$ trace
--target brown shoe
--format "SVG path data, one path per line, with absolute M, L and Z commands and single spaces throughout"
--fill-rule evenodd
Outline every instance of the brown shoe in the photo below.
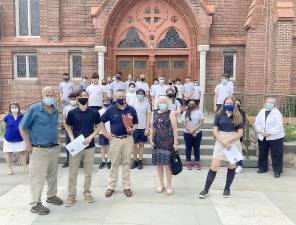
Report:
M 105 197 L 111 197 L 113 195 L 114 191 L 115 190 L 109 189 L 107 189 L 105 193 Z
M 129 189 L 124 189 L 124 193 L 126 196 L 127 197 L 132 197 L 132 191 Z

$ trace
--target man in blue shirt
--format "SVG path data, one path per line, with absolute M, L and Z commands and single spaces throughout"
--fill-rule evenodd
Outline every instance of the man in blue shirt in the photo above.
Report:
M 91 183 L 94 158 L 95 144 L 94 140 L 95 136 L 99 133 L 100 115 L 98 111 L 88 106 L 88 101 L 89 97 L 88 93 L 84 90 L 80 90 L 77 94 L 77 98 L 78 108 L 71 110 L 68 114 L 66 121 L 66 130 L 69 137 L 71 141 L 72 141 L 82 134 L 85 138 L 84 144 L 88 146 L 76 155 L 74 156 L 70 156 L 69 165 L 68 197 L 65 203 L 65 207 L 71 207 L 75 203 L 77 194 L 76 191 L 77 178 L 79 167 L 82 157 L 85 171 L 84 188 L 84 193 L 85 201 L 89 203 L 93 203 L 94 201 L 90 189 Z
M 55 102 L 55 93 L 53 87 L 45 87 L 42 91 L 42 98 L 41 103 L 37 103 L 31 106 L 27 113 L 25 115 L 20 124 L 20 132 L 25 142 L 27 151 L 32 153 L 30 161 L 30 188 L 32 201 L 31 206 L 32 204 L 31 212 L 36 213 L 39 215 L 45 215 L 49 213 L 49 209 L 43 206 L 41 200 L 41 196 L 45 180 L 47 180 L 48 187 L 47 198 L 46 202 L 56 205 L 60 205 L 64 202 L 57 196 L 57 175 L 59 151 L 57 125 L 58 127 L 58 109 L 54 106 Z
M 101 128 L 103 135 L 109 139 L 110 143 L 110 150 L 112 166 L 111 167 L 109 182 L 107 190 L 105 194 L 106 197 L 110 197 L 114 192 L 117 183 L 119 166 L 120 162 L 122 162 L 122 174 L 123 179 L 122 179 L 124 190 L 124 194 L 128 197 L 132 196 L 130 176 L 130 168 L 131 154 L 133 150 L 133 139 L 132 135 L 133 131 L 137 129 L 138 124 L 138 120 L 136 111 L 133 107 L 126 104 L 126 97 L 125 90 L 120 89 L 115 92 L 116 104 L 109 107 L 106 112 L 102 115 L 101 120 Z M 111 133 L 108 133 L 105 127 L 105 123 L 109 121 L 110 123 Z M 125 118 L 125 124 L 123 117 L 127 117 L 126 116 L 130 118 L 132 126 L 128 127 L 128 122 Z

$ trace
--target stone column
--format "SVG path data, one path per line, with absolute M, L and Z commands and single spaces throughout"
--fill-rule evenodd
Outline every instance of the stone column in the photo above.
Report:
M 204 111 L 204 97 L 206 86 L 206 55 L 208 50 L 209 52 L 209 45 L 200 45 L 199 44 L 198 49 L 200 56 L 200 83 L 201 93 L 200 106 L 200 110 L 203 111 Z
M 97 51 L 98 59 L 98 72 L 100 84 L 101 82 L 104 78 L 105 77 L 104 74 L 105 74 L 104 67 L 104 63 L 105 63 L 104 59 L 104 55 L 106 51 L 106 47 L 104 46 L 95 46 L 95 50 Z

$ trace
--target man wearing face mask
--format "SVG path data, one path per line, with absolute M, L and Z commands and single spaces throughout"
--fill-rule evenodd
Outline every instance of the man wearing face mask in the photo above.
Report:
M 180 103 L 181 105 L 185 104 L 183 102 L 183 100 L 184 87 L 183 84 L 181 82 L 181 80 L 182 79 L 178 78 L 177 77 L 175 85 L 178 91 L 177 94 L 177 99 Z
M 255 124 L 255 128 L 257 132 L 258 140 L 259 152 L 258 165 L 258 169 L 257 173 L 266 173 L 268 170 L 268 158 L 269 150 L 271 156 L 272 162 L 272 166 L 274 173 L 274 178 L 279 178 L 283 172 L 283 147 L 285 132 L 284 133 L 283 118 L 281 113 L 276 107 L 276 100 L 273 98 L 267 98 L 265 102 L 265 106 L 258 114 L 256 118 Z
M 130 83 L 134 83 L 133 80 L 133 76 L 130 74 L 128 74 L 127 79 L 127 81 L 125 81 L 125 90 L 128 91 L 129 85 Z
M 199 83 L 196 79 L 194 82 L 194 93 L 191 98 L 193 99 L 197 106 L 198 104 L 199 106 L 201 94 L 201 90 L 199 84 Z
M 69 73 L 64 73 L 63 76 L 63 81 L 59 84 L 60 100 L 61 104 L 62 102 L 62 108 L 63 108 L 68 105 L 69 105 L 69 97 L 68 99 L 69 94 L 73 92 L 74 90 L 74 85 L 71 81 L 70 83 L 70 78 Z
M 166 92 L 169 87 L 169 86 L 165 84 L 165 78 L 164 76 L 160 76 L 159 79 L 159 84 L 156 85 L 151 94 L 152 100 L 152 104 L 155 108 L 156 107 L 156 103 L 159 96 L 167 95 L 166 94 Z
M 116 91 L 115 95 L 116 99 L 116 104 L 109 107 L 106 111 L 101 118 L 101 130 L 105 137 L 107 137 L 110 142 L 110 151 L 112 164 L 110 174 L 108 185 L 105 195 L 107 198 L 113 195 L 117 183 L 119 166 L 122 162 L 122 178 L 124 193 L 128 198 L 132 196 L 130 176 L 130 167 L 131 155 L 133 147 L 133 140 L 132 136 L 133 132 L 137 129 L 138 125 L 138 119 L 136 111 L 134 108 L 126 103 L 126 97 L 125 90 L 121 89 Z M 108 120 L 110 123 L 111 133 L 107 132 L 105 125 Z M 127 116 L 129 119 L 129 124 L 123 122 L 127 122 Z
M 136 88 L 137 90 L 141 89 L 145 91 L 145 95 L 148 96 L 149 94 L 149 87 L 148 83 L 145 82 L 145 76 L 144 74 L 140 74 L 140 78 L 138 82 L 136 84 Z
M 102 108 L 103 102 L 104 93 L 104 89 L 103 85 L 100 85 L 99 82 L 99 77 L 97 73 L 93 73 L 92 75 L 92 79 L 90 87 L 89 85 L 86 90 L 89 96 L 88 104 L 89 106 L 90 107 L 98 111 Z
M 190 77 L 187 77 L 185 80 L 184 89 L 183 87 L 184 93 L 183 91 L 185 101 L 185 105 L 188 105 L 191 100 L 195 90 L 194 88 L 194 84 L 192 82 Z
M 139 88 L 136 92 L 136 100 L 130 105 L 135 108 L 139 122 L 138 124 L 138 128 L 134 131 L 133 136 L 135 146 L 134 147 L 133 158 L 134 160 L 132 164 L 131 169 L 133 169 L 138 168 L 139 170 L 143 169 L 143 164 L 142 159 L 143 161 L 144 143 L 148 141 L 147 137 L 149 134 L 149 128 L 150 120 L 151 108 L 149 103 L 145 95 L 146 94 L 144 90 L 140 89 Z
M 89 95 L 85 90 L 82 90 L 77 93 L 77 99 L 78 107 L 74 109 L 69 112 L 66 121 L 66 130 L 69 137 L 71 141 L 81 135 L 85 137 L 84 145 L 89 145 L 83 150 L 74 156 L 70 156 L 69 165 L 68 195 L 68 197 L 65 203 L 65 207 L 69 207 L 73 206 L 76 200 L 77 193 L 76 192 L 77 177 L 80 163 L 83 156 L 83 161 L 85 173 L 84 186 L 84 198 L 87 203 L 93 203 L 94 201 L 93 197 L 92 197 L 90 188 L 91 186 L 92 175 L 94 159 L 95 143 L 94 138 L 99 132 L 99 125 L 101 121 L 99 112 L 96 110 L 88 107 L 88 103 Z
M 60 205 L 64 203 L 57 195 L 57 178 L 58 164 L 59 150 L 60 150 L 58 142 L 58 111 L 55 105 L 55 93 L 53 87 L 48 87 L 42 88 L 42 99 L 40 103 L 37 103 L 31 106 L 21 121 L 19 128 L 21 135 L 25 142 L 27 151 L 32 152 L 30 160 L 30 189 L 32 202 L 31 203 L 32 207 L 30 212 L 40 215 L 45 215 L 49 213 L 49 209 L 43 206 L 41 200 L 42 191 L 44 187 L 45 180 L 47 181 L 48 187 L 47 198 L 46 202 L 56 205 Z
M 136 99 L 136 84 L 134 83 L 130 83 L 126 93 L 126 100 L 129 105 L 131 105 Z
M 113 99 L 115 98 L 115 94 L 117 90 L 125 90 L 126 88 L 125 84 L 121 79 L 121 74 L 119 71 L 115 76 L 115 80 L 111 83 L 110 88 L 110 93 Z
M 80 88 L 78 89 L 82 90 L 86 90 L 87 88 L 90 84 L 89 85 L 89 80 L 87 76 L 84 76 L 82 80 L 82 81 L 79 86 Z
M 232 96 L 233 92 L 233 88 L 230 87 L 230 85 L 228 85 L 228 76 L 227 74 L 223 74 L 221 77 L 221 83 L 216 86 L 215 88 L 214 105 L 214 111 L 217 112 L 219 111 L 222 106 L 225 99 L 231 96 Z

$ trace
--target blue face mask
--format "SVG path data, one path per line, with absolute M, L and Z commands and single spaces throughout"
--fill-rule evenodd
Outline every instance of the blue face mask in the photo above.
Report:
M 112 104 L 106 103 L 108 104 L 104 104 L 104 107 L 107 108 Z
M 139 100 L 144 100 L 144 97 L 146 96 L 142 95 L 136 95 Z
M 160 103 L 159 106 L 160 111 L 164 112 L 167 111 L 168 107 L 168 104 L 166 103 Z
M 55 99 L 54 98 L 44 97 L 43 96 L 43 100 L 42 100 L 45 105 L 50 106 L 54 105 L 55 103 Z
M 266 110 L 270 111 L 274 108 L 274 104 L 272 103 L 266 103 L 265 106 Z
M 234 107 L 233 105 L 227 104 L 223 106 L 225 107 L 224 108 L 225 110 L 230 112 L 233 111 Z
M 126 103 L 126 99 L 125 98 L 123 99 L 117 99 L 116 102 L 118 105 L 124 105 Z
M 221 82 L 223 85 L 226 85 L 228 81 L 227 79 L 222 79 Z

